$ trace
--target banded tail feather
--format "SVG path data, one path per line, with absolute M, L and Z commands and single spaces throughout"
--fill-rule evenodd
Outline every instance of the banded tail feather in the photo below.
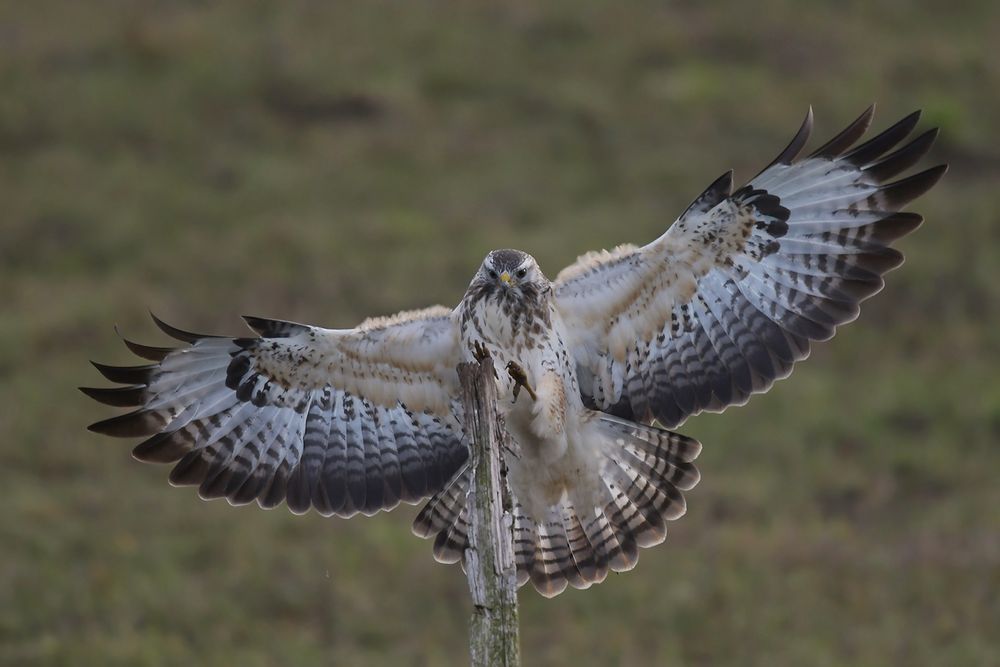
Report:
M 683 515 L 687 507 L 682 493 L 695 487 L 700 476 L 693 462 L 701 451 L 700 442 L 654 426 L 634 423 L 608 415 L 593 414 L 592 444 L 600 456 L 600 488 L 589 504 L 580 502 L 579 492 L 567 488 L 556 501 L 535 516 L 527 508 L 534 503 L 523 502 L 514 495 L 513 539 L 518 585 L 530 583 L 545 597 L 553 597 L 569 587 L 584 589 L 605 579 L 608 573 L 631 570 L 638 561 L 638 550 L 661 543 L 666 538 L 667 523 Z M 468 498 L 471 471 L 464 467 L 443 490 L 434 495 L 418 514 L 411 529 L 418 537 L 434 539 L 434 557 L 443 564 L 461 562 L 468 544 L 469 517 Z

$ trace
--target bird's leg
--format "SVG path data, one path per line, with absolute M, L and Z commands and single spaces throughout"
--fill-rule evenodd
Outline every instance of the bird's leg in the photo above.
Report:
M 537 401 L 537 396 L 535 392 L 528 382 L 527 375 L 521 366 L 514 361 L 510 361 L 507 365 L 506 369 L 509 375 L 514 382 L 513 395 L 513 402 L 516 402 L 522 387 L 526 390 L 533 401 Z

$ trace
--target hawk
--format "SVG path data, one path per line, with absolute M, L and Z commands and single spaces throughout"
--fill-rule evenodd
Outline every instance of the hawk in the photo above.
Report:
M 449 564 L 460 560 L 467 544 L 469 474 L 457 365 L 486 349 L 497 363 L 499 405 L 518 450 L 504 453 L 513 503 L 515 555 L 519 585 L 530 581 L 541 594 L 552 597 L 569 586 L 584 588 L 637 565 L 638 550 L 664 541 L 667 523 L 685 513 L 684 493 L 697 485 L 700 442 L 672 431 L 691 415 L 739 405 L 787 375 L 815 341 L 824 341 L 859 314 L 859 303 L 882 289 L 884 274 L 904 261 L 892 242 L 920 226 L 921 216 L 898 210 L 933 186 L 946 170 L 946 164 L 897 179 L 929 150 L 937 130 L 926 131 L 896 150 L 918 125 L 918 111 L 856 147 L 874 116 L 872 107 L 810 156 L 798 159 L 814 124 L 811 109 L 790 144 L 749 183 L 734 190 L 732 171 L 716 179 L 654 242 L 584 255 L 550 281 L 531 255 L 517 250 L 494 250 L 485 257 L 457 308 L 435 307 L 366 320 L 354 329 L 332 329 L 254 317 L 244 318 L 256 336 L 233 338 L 193 334 L 155 320 L 166 333 L 184 344 L 176 349 L 124 343 L 149 364 L 125 367 L 94 364 L 104 377 L 125 387 L 81 390 L 102 403 L 136 410 L 92 424 L 90 430 L 107 435 L 146 438 L 132 450 L 137 460 L 174 464 L 169 479 L 173 485 L 197 485 L 200 497 L 271 508 L 285 501 L 292 512 L 350 517 L 429 499 L 413 523 L 415 534 L 434 539 L 434 557 Z

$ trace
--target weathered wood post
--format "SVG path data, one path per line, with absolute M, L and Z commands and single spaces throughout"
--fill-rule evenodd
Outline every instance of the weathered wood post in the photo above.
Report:
M 471 504 L 469 543 L 464 562 L 473 603 L 473 610 L 470 626 L 470 653 L 472 666 L 520 666 L 516 571 L 513 548 L 513 519 L 509 493 L 503 471 L 503 448 L 508 445 L 508 435 L 499 417 L 496 404 L 497 397 L 492 358 L 487 357 L 479 363 L 462 363 L 458 369 L 461 383 L 466 425 L 471 447 L 472 482 L 469 489 Z

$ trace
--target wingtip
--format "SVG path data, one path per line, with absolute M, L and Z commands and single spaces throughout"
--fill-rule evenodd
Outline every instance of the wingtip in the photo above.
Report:
M 139 407 L 143 402 L 146 387 L 144 385 L 126 386 L 125 387 L 109 388 L 77 387 L 81 392 L 90 398 L 100 403 L 114 407 Z
M 123 438 L 128 437 L 149 436 L 158 432 L 165 424 L 165 420 L 157 413 L 141 409 L 132 412 L 96 422 L 87 426 L 87 430 L 104 435 Z
M 199 334 L 180 329 L 168 324 L 159 318 L 149 309 L 149 314 L 155 325 L 167 335 L 180 341 L 188 343 L 194 343 L 203 338 L 211 338 L 215 336 Z
M 152 372 L 157 368 L 156 364 L 152 364 L 137 366 L 115 366 L 104 364 L 91 360 L 90 362 L 99 373 L 109 381 L 121 384 L 138 385 L 145 385 L 149 382 Z
M 923 114 L 923 110 L 918 108 L 903 117 L 897 124 L 906 126 L 910 129 L 906 133 L 907 136 L 918 124 Z
M 87 431 L 103 435 L 117 436 L 117 427 L 120 421 L 114 421 L 120 419 L 117 417 L 112 417 L 112 418 L 94 422 L 86 426 Z
M 859 116 L 852 125 L 859 123 L 863 125 L 866 131 L 870 126 L 874 118 L 877 106 L 877 103 L 873 101 Z
M 931 133 L 926 132 L 893 153 L 888 152 L 893 149 L 911 134 L 919 122 L 920 110 L 910 113 L 872 138 L 857 146 L 853 147 L 841 156 L 845 160 L 863 169 L 867 169 L 880 164 L 879 170 L 873 173 L 884 172 L 883 180 L 906 168 L 922 156 L 922 151 L 933 143 L 934 137 Z
M 902 207 L 928 191 L 938 183 L 948 168 L 948 164 L 939 164 L 907 177 L 880 187 L 881 196 L 887 206 Z
M 266 324 L 266 320 L 258 316 L 246 315 L 245 314 L 240 316 L 247 327 L 257 335 L 263 335 L 262 332 L 264 329 Z
M 832 139 L 809 155 L 810 158 L 835 158 L 842 154 L 846 151 L 865 134 L 870 127 L 874 117 L 876 104 L 874 102 L 843 130 Z
M 949 169 L 949 163 L 942 163 L 926 169 L 922 172 L 915 175 L 915 177 L 921 177 L 929 183 L 928 189 L 937 183 Z
M 763 169 L 755 176 L 753 180 L 772 167 L 779 164 L 790 165 L 801 152 L 811 135 L 813 129 L 814 117 L 813 108 L 811 104 L 807 108 L 806 114 L 796 133 L 783 150 Z
M 927 189 L 929 189 L 937 184 L 944 176 L 948 172 L 950 167 L 948 163 L 942 163 L 929 169 L 930 174 L 928 177 L 930 184 Z
M 168 347 L 148 346 L 135 342 L 125 337 L 117 324 L 114 324 L 114 330 L 121 340 L 132 353 L 142 358 L 150 361 L 159 362 L 176 349 Z

